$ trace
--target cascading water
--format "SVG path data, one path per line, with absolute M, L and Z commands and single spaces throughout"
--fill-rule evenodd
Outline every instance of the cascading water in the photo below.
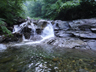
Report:
M 53 27 L 50 21 L 49 23 L 44 29 L 41 35 L 42 38 L 45 39 L 52 37 L 54 37 L 54 32 Z
M 31 34 L 30 39 L 36 35 L 36 29 L 32 21 L 31 26 Z
M 13 33 L 18 32 L 22 29 L 17 25 L 14 25 Z
M 41 43 L 43 41 L 49 38 L 54 37 L 54 30 L 52 25 L 51 22 L 48 22 L 47 26 L 43 29 L 42 34 L 40 35 L 42 38 L 42 39 L 37 41 L 25 43 L 28 44 Z
M 20 33 L 24 27 L 27 27 L 31 29 L 31 35 L 30 35 L 30 38 L 28 39 L 25 38 L 24 34 L 22 34 L 22 39 L 24 44 L 24 41 L 28 41 L 25 44 L 33 44 L 33 43 L 39 43 L 43 41 L 46 39 L 50 38 L 50 37 L 54 37 L 54 30 L 53 27 L 50 21 L 47 22 L 47 26 L 42 31 L 41 35 L 39 35 L 36 33 L 36 27 L 35 24 L 32 22 L 30 24 L 28 22 L 25 22 L 20 25 L 20 26 L 16 25 L 14 27 L 13 33 L 18 33 L 19 32 Z M 38 36 L 40 39 L 38 39 Z M 36 40 L 33 40 L 33 39 L 36 39 Z M 36 38 L 37 38 L 37 39 Z
M 20 33 L 21 32 L 23 28 L 27 26 L 28 22 L 25 22 L 21 24 L 20 23 L 20 27 L 19 25 L 14 25 L 13 33 Z

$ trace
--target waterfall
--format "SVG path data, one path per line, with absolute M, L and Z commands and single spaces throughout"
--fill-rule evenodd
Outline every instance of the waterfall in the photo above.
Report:
M 49 23 L 44 29 L 41 35 L 42 38 L 45 39 L 52 37 L 54 37 L 54 32 L 53 27 L 50 21 Z
M 51 22 L 48 22 L 47 26 L 43 29 L 42 34 L 40 35 L 42 38 L 42 39 L 38 41 L 30 42 L 25 43 L 25 44 L 29 44 L 40 43 L 45 40 L 49 38 L 54 37 L 54 30 L 52 25 Z
M 31 34 L 30 39 L 36 35 L 36 29 L 34 24 L 33 23 L 32 21 L 31 26 Z
M 18 26 L 18 25 L 14 25 L 14 30 L 13 30 L 13 33 L 18 33 L 19 32 L 19 33 L 24 30 L 23 29 L 24 27 L 27 27 L 28 28 L 31 29 L 31 32 L 29 37 L 31 38 L 27 39 L 25 37 L 24 34 L 21 33 L 22 34 L 22 40 L 24 44 L 24 41 L 28 41 L 25 44 L 39 43 L 51 37 L 54 37 L 54 29 L 53 29 L 53 26 L 50 21 L 47 21 L 47 26 L 42 30 L 41 35 L 39 35 L 36 33 L 36 25 L 32 22 L 29 23 L 29 21 L 28 22 L 25 22 Z M 23 33 L 24 33 L 24 32 Z
M 36 29 L 34 24 L 32 23 L 31 23 L 33 34 L 34 35 L 36 35 Z
M 22 41 L 29 41 L 29 40 L 25 38 L 24 33 L 22 36 Z
M 18 32 L 22 29 L 17 25 L 14 25 L 13 33 Z

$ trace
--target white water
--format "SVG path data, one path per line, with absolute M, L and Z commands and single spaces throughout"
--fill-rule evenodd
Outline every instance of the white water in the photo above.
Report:
M 34 24 L 32 22 L 31 24 L 34 36 L 35 34 L 36 36 L 36 29 Z
M 3 50 L 7 49 L 6 45 L 2 44 L 0 44 L 0 52 L 5 51 Z
M 26 27 L 28 24 L 28 22 L 23 22 L 25 23 L 20 24 L 20 26 L 16 25 L 14 25 L 13 33 L 20 33 L 24 27 Z
M 43 39 L 50 38 L 50 37 L 54 37 L 54 32 L 53 27 L 50 21 L 49 23 L 44 29 L 41 36 Z
M 44 29 L 41 35 L 42 39 L 38 41 L 30 42 L 24 43 L 26 44 L 30 44 L 41 43 L 43 41 L 44 41 L 49 38 L 54 37 L 54 30 L 52 25 L 50 21 L 49 23 Z
M 24 28 L 26 26 L 28 25 L 28 28 L 31 28 L 32 29 L 32 33 L 30 37 L 30 39 L 25 39 L 24 33 L 22 36 L 23 44 L 28 44 L 40 43 L 45 40 L 49 38 L 54 37 L 54 30 L 52 25 L 51 22 L 48 22 L 47 26 L 44 28 L 41 35 L 39 35 L 42 39 L 41 40 L 33 41 L 32 42 L 31 37 L 35 37 L 35 39 L 37 35 L 36 30 L 36 28 L 34 24 L 33 25 L 33 21 L 29 26 L 28 24 L 28 22 L 24 23 L 23 22 L 20 26 L 20 27 L 17 25 L 14 26 L 14 30 L 13 33 L 19 32 L 23 29 L 22 28 Z M 21 30 L 19 29 L 21 28 Z M 25 42 L 26 43 L 24 43 L 24 42 Z M 18 44 L 17 43 L 17 45 L 18 45 Z M 20 44 L 19 43 L 19 45 L 20 45 Z M 24 27 L 23 27 L 23 26 L 24 26 Z
M 18 32 L 22 29 L 17 25 L 14 25 L 13 33 Z
M 31 34 L 30 39 L 34 36 L 36 35 L 36 29 L 34 24 L 32 22 L 31 24 Z

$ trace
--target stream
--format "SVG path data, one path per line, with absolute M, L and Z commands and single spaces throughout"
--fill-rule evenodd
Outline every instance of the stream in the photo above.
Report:
M 0 44 L 0 72 L 96 72 L 96 50 L 89 49 L 93 46 L 93 49 L 95 49 L 93 45 L 95 45 L 95 38 L 94 40 L 84 39 L 84 40 L 77 37 L 75 37 L 71 36 L 71 33 L 72 33 L 75 35 L 79 35 L 79 32 L 73 33 L 73 32 L 68 33 L 70 32 L 66 30 L 69 28 L 68 25 L 64 24 L 65 25 L 64 28 L 63 26 L 64 30 L 58 29 L 59 27 L 56 27 L 56 23 L 52 24 L 52 22 L 43 20 L 38 21 L 39 25 L 36 25 L 34 21 L 29 20 L 19 25 L 14 25 L 13 34 L 21 34 L 22 37 L 21 38 L 19 37 L 20 40 L 16 42 L 12 42 Z M 88 37 L 83 34 L 83 36 L 88 38 L 89 37 L 93 38 L 94 37 L 88 36 Z M 63 24 L 62 26 L 61 21 L 60 22 L 60 28 L 62 28 Z M 37 30 L 41 31 L 38 34 Z M 80 23 L 79 21 L 78 23 Z M 57 34 L 56 32 L 57 30 Z
M 8 48 L 2 52 L 0 52 L 0 72 L 95 72 L 96 70 L 96 52 L 95 52 L 91 50 L 86 50 L 70 49 L 66 49 L 45 44 L 46 45 L 37 44 L 33 44 L 35 45 L 26 45 L 16 46 L 12 46 Z

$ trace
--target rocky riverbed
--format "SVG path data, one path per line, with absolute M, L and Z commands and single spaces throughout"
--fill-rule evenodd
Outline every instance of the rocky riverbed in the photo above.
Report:
M 0 36 L 0 42 L 21 42 L 22 40 L 22 34 L 24 35 L 26 39 L 29 39 L 30 37 L 30 35 L 35 34 L 33 33 L 31 28 L 35 28 L 37 36 L 36 36 L 33 38 L 31 38 L 35 40 L 39 40 L 41 39 L 39 35 L 41 34 L 43 29 L 46 27 L 48 22 L 52 23 L 54 29 L 54 33 L 55 37 L 47 40 L 43 43 L 47 43 L 52 45 L 56 45 L 60 47 L 71 48 L 89 49 L 96 50 L 95 47 L 96 49 L 96 44 L 95 46 L 96 40 L 96 19 L 94 18 L 90 19 L 84 19 L 69 21 L 64 21 L 58 20 L 52 21 L 54 20 L 50 21 L 52 20 L 37 20 L 29 19 L 21 25 L 15 25 L 14 27 L 16 27 L 17 26 L 18 30 L 19 31 L 15 32 L 16 30 L 14 31 L 13 35 L 15 36 L 10 38 L 11 37 L 8 37 Z M 32 22 L 34 27 L 32 27 L 31 23 L 32 25 Z
M 12 35 L 13 33 L 13 37 L 8 37 L 10 36 L 4 37 L 6 36 L 0 36 L 0 43 L 1 41 L 0 48 L 0 72 L 96 72 L 96 20 L 95 18 L 89 19 L 83 19 L 70 21 L 52 20 L 39 20 L 29 19 L 29 18 L 23 23 L 18 25 L 14 25 Z
M 23 23 L 19 25 L 15 25 L 14 31 L 13 33 L 14 37 L 5 37 L 5 38 L 2 36 L 0 36 L 0 42 L 19 42 L 19 43 L 23 41 L 22 37 L 24 34 L 25 39 L 28 39 L 29 41 L 29 39 L 33 41 L 38 41 L 42 39 L 43 38 L 39 35 L 43 35 L 42 34 L 43 31 L 46 26 L 51 23 L 53 26 L 54 33 L 54 37 L 52 37 L 42 42 L 42 43 L 46 44 L 50 44 L 55 46 L 67 48 L 76 49 L 87 49 L 96 50 L 96 44 L 95 46 L 96 40 L 96 19 L 94 18 L 90 19 L 82 19 L 78 20 L 68 21 L 54 20 L 56 21 L 50 20 L 41 20 L 27 19 L 26 22 Z M 42 36 L 47 35 L 49 34 L 49 35 L 53 34 L 51 32 L 52 28 L 51 30 L 49 29 L 50 30 L 45 33 L 47 34 L 43 34 L 44 35 Z
M 17 45 L 8 47 L 5 51 L 1 52 L 0 53 L 0 72 L 95 72 L 96 70 L 96 52 L 91 50 L 69 49 L 68 48 L 66 49 L 62 47 L 52 46 L 54 45 L 42 44 L 35 44 L 31 45 L 19 45 L 19 46 Z

